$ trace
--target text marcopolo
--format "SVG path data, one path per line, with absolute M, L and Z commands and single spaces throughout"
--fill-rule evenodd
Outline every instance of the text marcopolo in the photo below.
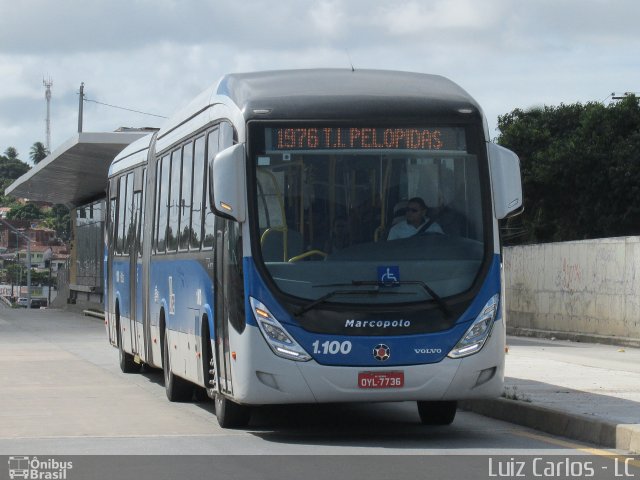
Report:
M 359 320 L 350 319 L 345 321 L 345 328 L 408 328 L 412 325 L 410 320 Z

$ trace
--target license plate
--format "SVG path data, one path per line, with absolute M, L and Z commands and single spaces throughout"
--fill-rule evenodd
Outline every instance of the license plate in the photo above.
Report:
M 388 372 L 359 372 L 358 377 L 358 388 L 371 389 L 398 388 L 404 387 L 404 372 L 400 371 L 392 371 Z

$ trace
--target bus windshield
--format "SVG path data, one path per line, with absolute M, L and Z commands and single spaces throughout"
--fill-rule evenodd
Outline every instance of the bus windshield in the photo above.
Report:
M 470 289 L 480 270 L 485 256 L 484 212 L 478 155 L 470 153 L 467 128 L 459 127 L 394 127 L 376 128 L 348 127 L 276 127 L 255 128 L 252 159 L 254 200 L 253 230 L 256 234 L 256 262 L 261 261 L 276 287 L 283 293 L 308 301 L 360 304 L 393 304 L 433 301 L 459 294 Z

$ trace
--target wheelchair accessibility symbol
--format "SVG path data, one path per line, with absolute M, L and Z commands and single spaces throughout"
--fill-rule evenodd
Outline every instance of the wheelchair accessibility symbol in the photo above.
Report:
M 400 271 L 399 266 L 377 266 L 377 272 L 378 282 L 383 286 L 398 286 L 400 283 Z

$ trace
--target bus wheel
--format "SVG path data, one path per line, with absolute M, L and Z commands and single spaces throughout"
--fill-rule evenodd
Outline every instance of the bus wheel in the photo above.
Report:
M 448 425 L 452 423 L 455 417 L 457 408 L 457 401 L 418 401 L 417 403 L 419 416 L 422 424 L 427 425 Z
M 238 404 L 225 397 L 218 392 L 215 396 L 215 412 L 219 425 L 223 428 L 239 428 L 246 427 L 249 422 L 251 414 L 250 408 L 246 406 Z
M 135 373 L 140 371 L 140 365 L 135 363 L 133 355 L 130 354 L 124 351 L 123 342 L 121 336 L 120 325 L 118 321 L 117 328 L 117 338 L 119 354 L 119 365 L 123 373 Z
M 163 342 L 163 366 L 165 389 L 167 397 L 171 402 L 189 401 L 192 397 L 193 391 L 193 385 L 187 381 L 173 374 L 171 370 L 168 342 L 168 332 L 166 329 L 165 332 Z

